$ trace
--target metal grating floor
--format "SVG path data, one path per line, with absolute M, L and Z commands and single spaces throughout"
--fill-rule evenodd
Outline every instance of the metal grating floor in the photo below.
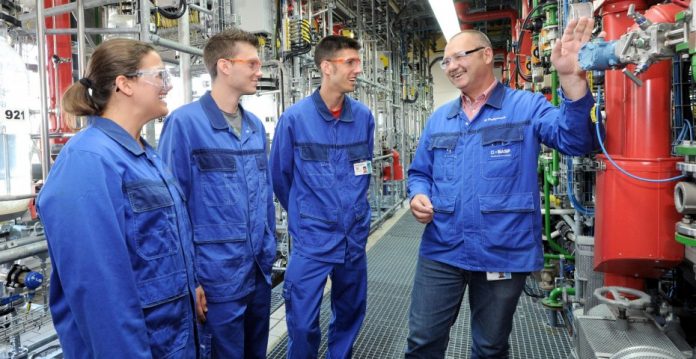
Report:
M 404 216 L 380 239 L 368 253 L 368 300 L 366 317 L 361 332 L 353 349 L 353 357 L 370 359 L 403 358 L 408 330 L 408 310 L 410 303 L 410 295 L 423 225 L 417 223 L 407 211 Z M 571 340 L 563 328 L 555 328 L 547 326 L 546 313 L 540 304 L 533 302 L 528 296 L 523 296 L 519 303 L 510 340 L 511 346 L 511 358 L 530 359 L 542 359 L 549 358 L 558 359 L 567 358 L 570 351 Z M 451 337 L 446 358 L 470 358 L 469 318 L 468 303 L 466 296 L 459 317 L 451 331 Z M 320 348 L 320 357 L 325 357 L 327 349 L 326 333 L 330 317 L 330 299 L 326 295 L 322 301 L 321 314 L 322 341 Z M 267 358 L 286 358 L 287 334 L 269 354 Z

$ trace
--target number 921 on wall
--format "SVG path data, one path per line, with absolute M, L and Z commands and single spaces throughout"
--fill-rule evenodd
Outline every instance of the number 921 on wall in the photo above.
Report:
M 24 120 L 26 117 L 25 111 L 23 110 L 9 109 L 0 109 L 1 118 L 4 120 Z

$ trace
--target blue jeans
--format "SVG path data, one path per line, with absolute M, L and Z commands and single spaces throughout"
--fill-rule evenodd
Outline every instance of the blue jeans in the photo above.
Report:
M 409 334 L 405 358 L 444 358 L 449 340 L 450 329 L 457 319 L 465 290 L 469 286 L 469 300 L 471 312 L 472 359 L 493 358 L 508 358 L 509 350 L 508 338 L 512 328 L 513 316 L 528 273 L 512 273 L 512 280 L 487 281 L 486 272 L 477 272 L 465 270 L 446 264 L 428 259 L 421 256 L 418 261 L 414 281 L 409 318 Z

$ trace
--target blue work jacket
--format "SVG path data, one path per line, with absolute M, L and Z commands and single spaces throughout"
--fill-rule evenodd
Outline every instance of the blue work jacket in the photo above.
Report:
M 66 358 L 191 358 L 196 356 L 194 309 L 194 287 L 190 222 L 180 191 L 174 179 L 154 150 L 146 142 L 142 148 L 121 126 L 105 118 L 91 117 L 89 126 L 73 137 L 61 151 L 38 197 L 38 212 L 47 238 L 52 265 L 50 289 L 50 311 Z
M 251 293 L 255 287 L 255 267 L 261 270 L 270 284 L 272 267 L 276 252 L 275 229 L 275 215 L 267 157 L 267 146 L 264 126 L 256 116 L 239 106 L 242 116 L 241 139 L 232 130 L 209 92 L 197 101 L 177 109 L 166 119 L 159 143 L 159 151 L 181 185 L 188 204 L 194 231 L 195 263 L 197 278 L 204 290 L 208 301 L 221 302 L 239 299 Z
M 371 160 L 374 146 L 374 118 L 367 106 L 345 95 L 340 118 L 335 119 L 323 101 L 317 89 L 312 95 L 300 101 L 286 110 L 279 120 L 274 137 L 270 160 L 275 194 L 288 213 L 289 231 L 293 239 L 293 250 L 307 257 L 320 261 L 342 264 L 346 258 L 353 260 L 364 254 L 371 217 L 367 194 L 371 175 L 356 175 L 354 164 Z
M 430 197 L 434 211 L 433 221 L 427 225 L 423 234 L 420 252 L 422 256 L 466 270 L 500 272 L 526 272 L 540 270 L 544 264 L 541 238 L 542 226 L 537 166 L 541 142 L 568 155 L 583 155 L 593 150 L 595 142 L 590 114 L 594 101 L 589 92 L 578 101 L 569 101 L 562 97 L 560 108 L 554 107 L 540 94 L 510 89 L 498 83 L 486 103 L 470 123 L 461 106 L 461 98 L 457 98 L 436 110 L 426 124 L 408 174 L 409 195 L 411 199 L 418 193 Z

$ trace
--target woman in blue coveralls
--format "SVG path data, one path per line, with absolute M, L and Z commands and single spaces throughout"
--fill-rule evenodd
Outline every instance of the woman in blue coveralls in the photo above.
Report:
M 89 116 L 89 126 L 73 137 L 61 151 L 38 198 L 38 211 L 45 230 L 53 267 L 50 290 L 50 307 L 54 324 L 66 358 L 195 358 L 197 347 L 195 337 L 191 230 L 188 215 L 176 182 L 154 150 L 139 135 L 144 124 L 169 112 L 164 97 L 171 88 L 169 75 L 153 46 L 131 39 L 114 39 L 102 43 L 93 53 L 86 75 L 66 91 L 63 101 L 63 111 L 78 116 Z

